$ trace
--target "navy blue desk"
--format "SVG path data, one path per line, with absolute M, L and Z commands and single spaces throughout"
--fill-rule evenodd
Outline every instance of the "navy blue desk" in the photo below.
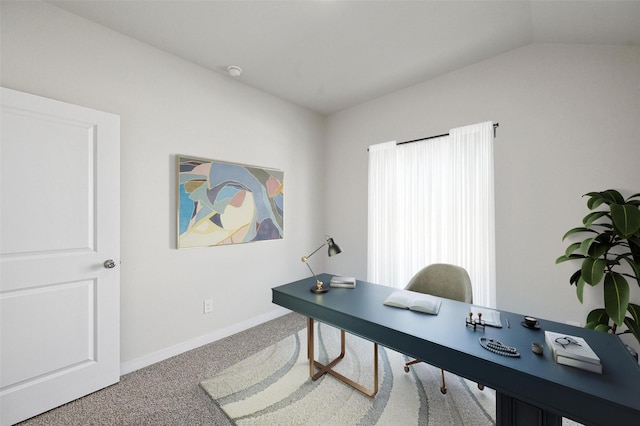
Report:
M 273 303 L 397 351 L 497 390 L 497 423 L 504 425 L 557 425 L 562 415 L 587 425 L 640 425 L 640 368 L 617 336 L 540 319 L 541 330 L 527 329 L 521 326 L 522 315 L 501 310 L 503 328 L 488 327 L 475 331 L 466 327 L 464 321 L 469 312 L 469 304 L 444 299 L 437 317 L 382 305 L 394 288 L 358 281 L 355 289 L 333 288 L 325 294 L 314 294 L 309 290 L 316 280 L 309 278 L 272 288 Z M 543 356 L 534 354 L 530 349 L 533 341 L 544 343 L 544 329 L 584 337 L 601 359 L 603 366 L 602 375 L 554 363 L 546 343 Z M 521 358 L 510 358 L 491 353 L 480 346 L 478 339 L 484 337 L 496 339 L 519 350 Z M 326 283 L 330 281 L 331 275 L 324 274 L 318 277 Z M 510 328 L 506 328 L 506 318 L 510 324 Z

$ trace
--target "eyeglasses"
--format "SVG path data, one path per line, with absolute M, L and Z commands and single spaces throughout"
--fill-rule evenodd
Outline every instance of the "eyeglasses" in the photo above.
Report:
M 555 342 L 559 344 L 564 348 L 569 345 L 574 344 L 578 346 L 581 346 L 576 340 L 570 337 L 564 336 L 566 337 L 559 337 L 555 339 Z

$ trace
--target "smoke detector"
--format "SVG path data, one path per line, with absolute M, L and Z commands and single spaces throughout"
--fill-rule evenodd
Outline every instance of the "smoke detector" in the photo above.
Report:
M 227 71 L 231 77 L 237 78 L 238 77 L 242 74 L 242 70 L 240 67 L 236 66 L 228 66 L 227 69 Z

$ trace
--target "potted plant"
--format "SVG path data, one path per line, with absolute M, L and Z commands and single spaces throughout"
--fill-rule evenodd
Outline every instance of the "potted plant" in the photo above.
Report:
M 556 260 L 556 264 L 572 260 L 581 260 L 581 266 L 570 278 L 570 284 L 576 286 L 576 292 L 579 302 L 583 303 L 583 292 L 585 284 L 596 286 L 603 281 L 604 308 L 593 309 L 587 316 L 585 327 L 615 334 L 632 333 L 640 343 L 640 305 L 630 303 L 629 296 L 630 292 L 628 279 L 640 285 L 640 192 L 625 199 L 617 190 L 607 190 L 600 192 L 591 192 L 584 195 L 589 197 L 587 205 L 591 212 L 584 217 L 582 226 L 571 229 L 564 235 L 563 240 L 572 235 L 580 234 L 586 237 L 581 241 L 570 244 L 563 255 Z M 624 325 L 627 329 L 619 330 Z

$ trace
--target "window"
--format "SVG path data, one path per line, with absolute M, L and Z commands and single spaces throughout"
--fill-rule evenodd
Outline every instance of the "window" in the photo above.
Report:
M 398 145 L 394 141 L 369 147 L 368 250 L 368 280 L 402 288 L 417 271 L 431 263 L 450 263 L 465 267 L 472 281 L 474 304 L 495 307 L 495 245 L 493 159 L 493 123 L 488 122 L 450 130 L 450 135 Z

